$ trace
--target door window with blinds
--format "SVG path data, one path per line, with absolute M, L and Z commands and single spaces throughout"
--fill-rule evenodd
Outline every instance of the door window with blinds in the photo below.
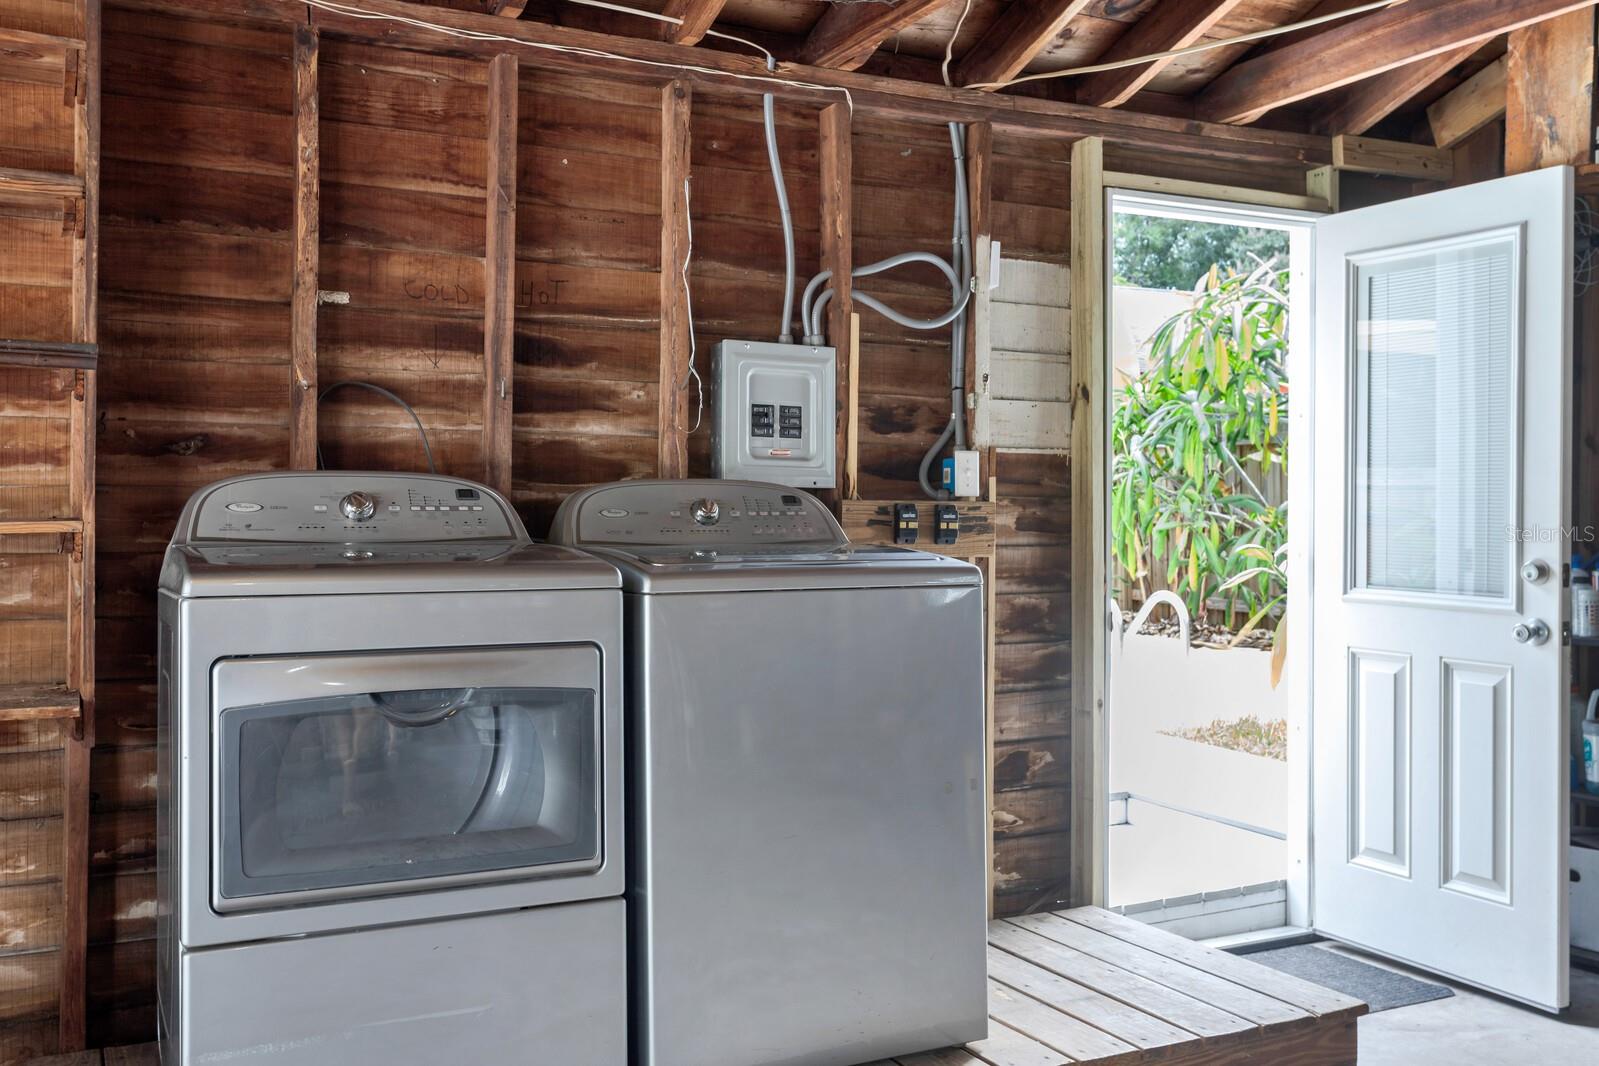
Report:
M 1515 561 L 1517 400 L 1520 336 L 1520 232 L 1511 229 L 1438 244 L 1389 251 L 1352 260 L 1354 432 L 1351 486 L 1352 589 L 1390 597 L 1450 598 L 1491 605 L 1510 602 Z

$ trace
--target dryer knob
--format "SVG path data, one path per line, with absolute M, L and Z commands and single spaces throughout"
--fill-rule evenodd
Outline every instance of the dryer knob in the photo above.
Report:
M 720 508 L 719 501 L 707 498 L 702 498 L 694 501 L 691 505 L 691 512 L 694 519 L 700 525 L 714 525 L 720 520 Z
M 355 491 L 344 496 L 340 502 L 340 509 L 344 516 L 352 521 L 359 522 L 365 521 L 371 518 L 375 512 L 376 506 L 376 499 L 371 495 L 362 491 Z

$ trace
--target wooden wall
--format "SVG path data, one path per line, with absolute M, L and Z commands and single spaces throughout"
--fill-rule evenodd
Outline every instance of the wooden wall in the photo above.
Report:
M 90 411 L 94 407 L 93 342 L 94 63 L 97 59 L 98 6 L 91 0 L 7 0 L 0 4 L 0 1061 L 82 1047 L 82 951 L 83 821 L 87 811 L 87 746 L 80 706 L 93 706 L 93 680 L 82 654 L 93 634 L 83 628 L 92 556 L 92 494 L 86 497 Z
M 91 1042 L 110 1045 L 149 1038 L 153 1023 L 154 592 L 159 558 L 184 499 L 209 480 L 289 465 L 294 197 L 293 40 L 288 28 L 243 28 L 110 6 L 106 15 L 100 482 L 100 736 L 94 757 L 90 950 Z M 582 485 L 657 472 L 661 295 L 661 87 L 551 73 L 523 65 L 518 103 L 511 495 L 538 535 L 562 497 Z M 323 40 L 319 54 L 321 171 L 320 288 L 332 297 L 316 313 L 319 385 L 357 378 L 392 388 L 414 405 L 428 429 L 442 472 L 482 478 L 487 63 Z M 1006 504 L 999 560 L 997 780 L 1010 818 L 995 850 L 1000 907 L 1018 908 L 1066 877 L 1067 469 L 1062 456 L 999 455 L 994 466 Z M 692 98 L 693 299 L 699 370 L 707 379 L 717 339 L 775 336 L 781 303 L 781 242 L 755 98 L 699 91 Z M 862 317 L 861 486 L 864 497 L 913 498 L 918 461 L 946 419 L 948 346 L 942 336 L 909 334 L 867 311 Z M 947 127 L 857 119 L 852 140 L 855 262 L 915 247 L 948 254 L 953 192 Z M 994 157 L 994 232 L 1010 257 L 1068 260 L 1068 145 L 998 138 Z M 328 466 L 416 469 L 424 462 L 407 415 L 374 395 L 342 389 L 321 405 L 321 439 Z M 797 226 L 801 281 L 819 264 L 818 113 L 814 108 L 779 106 L 780 139 Z M 930 268 L 862 284 L 912 314 L 947 307 L 947 283 Z M 690 474 L 708 474 L 712 396 L 706 396 L 704 423 L 688 437 Z

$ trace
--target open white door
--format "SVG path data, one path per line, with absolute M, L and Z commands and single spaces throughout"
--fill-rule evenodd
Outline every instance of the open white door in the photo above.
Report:
M 1314 350 L 1313 744 L 1313 898 L 1315 927 L 1326 935 L 1552 1011 L 1568 1005 L 1568 764 L 1564 565 L 1569 556 L 1569 398 L 1572 290 L 1572 171 L 1556 168 L 1333 216 L 1317 223 L 1317 343 Z

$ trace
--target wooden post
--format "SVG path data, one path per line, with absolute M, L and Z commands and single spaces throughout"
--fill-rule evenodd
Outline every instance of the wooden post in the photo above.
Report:
M 1106 555 L 1106 364 L 1105 293 L 1107 210 L 1104 182 L 1104 144 L 1100 138 L 1084 138 L 1073 145 L 1071 173 L 1071 331 L 1072 335 L 1071 538 L 1072 579 L 1071 644 L 1071 791 L 1072 795 L 1070 897 L 1075 906 L 1103 904 L 1107 798 L 1104 722 Z
M 851 115 L 847 104 L 838 103 L 826 106 L 820 111 L 819 140 L 821 244 L 821 266 L 832 273 L 831 284 L 834 294 L 827 306 L 826 336 L 837 352 L 835 376 L 838 409 L 835 468 L 839 474 L 837 499 L 846 499 L 856 495 L 856 486 L 844 483 L 844 474 L 848 467 L 848 421 L 851 415 L 849 386 L 857 353 L 851 350 L 852 280 L 852 180 Z
M 313 469 L 317 466 L 318 415 L 317 334 L 317 295 L 319 284 L 319 160 L 319 94 L 318 83 L 319 37 L 317 29 L 301 24 L 294 26 L 293 75 L 295 138 L 295 185 L 291 311 L 291 367 L 290 468 Z
M 504 53 L 490 61 L 488 86 L 487 189 L 485 244 L 484 373 L 483 445 L 485 483 L 503 494 L 510 494 L 512 482 L 511 466 L 513 399 L 516 221 L 516 167 L 518 124 L 519 71 L 517 58 Z
M 96 373 L 90 369 L 74 370 L 70 415 L 69 488 L 71 507 L 80 524 L 68 562 L 67 688 L 78 693 L 79 715 L 64 732 L 62 818 L 62 916 L 57 1024 L 58 1050 L 67 1053 L 86 1047 L 90 780 L 95 708 L 95 438 L 97 423 Z M 72 338 L 76 343 L 97 343 L 97 248 L 100 127 L 101 0 L 82 0 L 83 63 L 74 115 L 74 169 L 84 185 L 73 248 Z
M 692 339 L 685 263 L 690 243 L 690 206 L 687 186 L 691 173 L 691 132 L 692 94 L 689 85 L 674 80 L 663 88 L 661 99 L 661 186 L 660 343 L 658 393 L 659 416 L 658 469 L 660 478 L 682 478 L 688 476 L 688 387 Z
M 987 316 L 978 310 L 986 305 L 986 297 L 992 280 L 990 270 L 992 238 L 992 124 L 984 122 L 966 126 L 966 158 L 970 216 L 972 270 L 976 284 L 966 314 L 966 347 L 961 417 L 966 420 L 967 438 L 976 447 L 976 411 L 969 401 L 978 395 L 981 384 L 978 377 L 980 347 L 987 343 Z M 982 469 L 980 476 L 992 473 Z
M 1551 166 L 1592 162 L 1594 127 L 1595 21 L 1593 8 L 1584 8 L 1510 33 L 1508 54 L 1505 165 L 1507 176 Z

